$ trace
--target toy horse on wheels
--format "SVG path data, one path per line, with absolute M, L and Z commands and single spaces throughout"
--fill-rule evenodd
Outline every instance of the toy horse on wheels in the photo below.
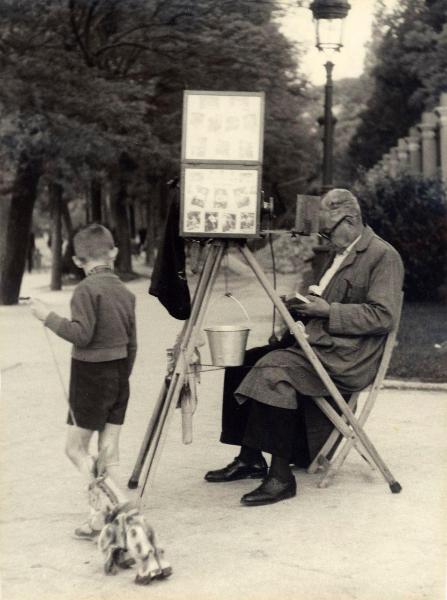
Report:
M 154 530 L 150 525 L 134 503 L 127 500 L 109 476 L 102 476 L 96 478 L 89 486 L 89 501 L 94 513 L 102 518 L 104 524 L 98 539 L 98 546 L 104 558 L 104 570 L 106 574 L 116 575 L 120 569 L 128 569 L 136 564 L 137 572 L 134 582 L 140 585 L 148 585 L 154 580 L 160 580 L 169 577 L 172 573 L 172 568 L 164 557 L 164 551 L 158 546 Z

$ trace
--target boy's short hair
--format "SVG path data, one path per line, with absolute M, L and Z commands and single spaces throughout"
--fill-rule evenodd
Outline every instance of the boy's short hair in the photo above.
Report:
M 90 259 L 94 260 L 103 259 L 108 259 L 110 256 L 110 252 L 115 246 L 113 237 L 110 231 L 105 227 L 99 224 L 91 224 L 79 231 L 74 237 L 73 241 L 75 254 L 77 258 L 84 261 Z

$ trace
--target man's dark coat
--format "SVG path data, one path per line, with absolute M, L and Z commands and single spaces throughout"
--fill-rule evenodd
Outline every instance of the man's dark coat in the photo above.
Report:
M 305 327 L 309 342 L 325 368 L 342 393 L 349 393 L 363 389 L 372 381 L 378 369 L 387 333 L 392 329 L 398 312 L 404 272 L 401 258 L 394 248 L 375 234 L 371 228 L 366 226 L 359 240 L 323 292 L 322 296 L 330 305 L 329 319 L 312 318 Z M 277 407 L 292 409 L 297 407 L 297 396 L 329 395 L 326 389 L 301 349 L 295 342 L 289 347 L 271 351 L 258 361 L 243 379 L 236 392 L 238 400 L 249 398 Z M 327 420 L 312 401 L 304 402 L 304 415 L 310 459 L 317 453 L 331 429 Z M 223 433 L 222 442 L 230 438 Z

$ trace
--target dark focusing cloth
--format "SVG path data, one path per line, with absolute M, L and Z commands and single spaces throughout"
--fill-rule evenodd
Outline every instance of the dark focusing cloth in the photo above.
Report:
M 149 294 L 156 296 L 173 318 L 184 320 L 189 318 L 191 309 L 191 302 L 185 269 L 185 256 L 184 239 L 179 236 L 179 221 L 180 217 L 179 196 L 179 191 L 177 187 L 173 192 L 169 208 L 164 233 L 156 258 L 149 288 Z

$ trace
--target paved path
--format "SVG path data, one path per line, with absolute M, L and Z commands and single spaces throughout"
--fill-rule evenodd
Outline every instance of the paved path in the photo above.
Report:
M 0 447 L 1 505 L 0 550 L 4 600 L 136 600 L 149 598 L 164 600 L 440 600 L 445 597 L 447 476 L 447 399 L 445 391 L 383 390 L 367 428 L 371 437 L 403 488 L 401 495 L 392 495 L 379 474 L 371 471 L 353 452 L 332 487 L 320 490 L 316 485 L 318 478 L 297 470 L 298 497 L 269 507 L 243 508 L 239 503 L 240 496 L 252 488 L 253 483 L 209 484 L 203 480 L 204 471 L 224 465 L 235 455 L 233 449 L 216 443 L 219 433 L 221 370 L 203 374 L 198 409 L 194 419 L 194 443 L 185 447 L 181 442 L 179 414 L 175 413 L 156 475 L 154 487 L 145 500 L 145 513 L 154 525 L 175 571 L 171 579 L 145 588 L 134 585 L 132 570 L 110 577 L 103 575 L 100 556 L 94 544 L 71 539 L 71 532 L 84 517 L 84 497 L 78 476 L 63 454 L 66 405 L 44 328 L 30 315 L 27 306 L 0 307 L 1 361 L 3 380 Z M 165 371 L 165 350 L 173 341 L 182 324 L 170 318 L 157 300 L 146 295 L 147 281 L 139 280 L 128 285 L 138 296 L 138 332 L 140 349 L 132 381 L 132 397 L 122 437 L 122 483 L 125 487 Z M 235 293 L 249 310 L 254 329 L 249 344 L 256 344 L 268 338 L 270 306 L 252 280 L 231 282 Z M 22 293 L 38 295 L 61 313 L 67 314 L 71 289 L 50 293 L 47 288 L 48 274 L 27 276 Z M 68 379 L 69 345 L 52 335 L 49 340 L 56 354 L 64 382 Z M 236 311 L 228 300 L 219 295 L 219 314 L 228 321 Z M 291 280 L 281 282 L 285 290 Z

